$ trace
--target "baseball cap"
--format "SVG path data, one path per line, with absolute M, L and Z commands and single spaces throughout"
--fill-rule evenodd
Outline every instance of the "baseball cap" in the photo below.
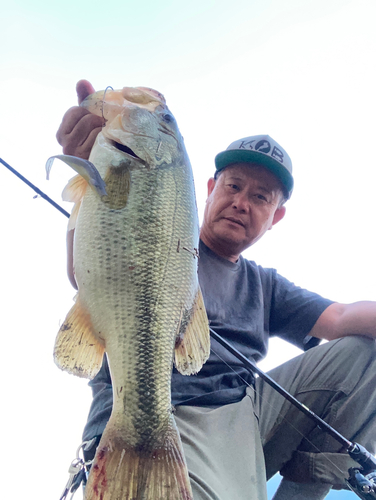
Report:
M 221 171 L 228 166 L 235 163 L 256 163 L 270 170 L 280 181 L 285 189 L 287 197 L 290 198 L 293 188 L 294 183 L 292 175 L 292 163 L 290 157 L 282 147 L 268 135 L 258 135 L 240 139 L 230 144 L 226 150 L 216 155 L 215 159 L 215 163 L 217 171 Z

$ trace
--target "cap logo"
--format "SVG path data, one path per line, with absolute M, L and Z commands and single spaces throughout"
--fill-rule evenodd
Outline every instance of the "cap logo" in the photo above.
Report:
M 255 150 L 263 153 L 267 154 L 270 152 L 271 146 L 269 142 L 265 140 L 260 140 L 255 146 Z
M 275 146 L 270 154 L 271 149 L 271 145 L 269 141 L 262 139 L 257 142 L 253 147 L 253 143 L 257 140 L 241 141 L 237 149 L 249 149 L 253 150 L 269 155 L 278 161 L 283 164 L 284 158 L 283 152 Z
M 253 142 L 254 144 L 255 140 L 252 140 L 248 141 L 241 141 L 238 149 L 246 149 L 247 145 L 249 148 L 249 149 L 253 149 L 252 144 Z
M 282 163 L 283 163 L 284 160 L 284 156 L 281 150 L 274 146 L 273 150 L 271 154 L 271 156 Z

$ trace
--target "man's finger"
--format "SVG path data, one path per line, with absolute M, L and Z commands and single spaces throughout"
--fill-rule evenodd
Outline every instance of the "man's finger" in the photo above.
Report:
M 87 158 L 94 143 L 96 137 L 102 128 L 103 124 L 103 119 L 88 112 L 82 108 L 78 107 L 74 107 L 69 110 L 64 117 L 56 136 L 59 143 L 63 148 L 63 153 L 81 157 L 82 158 Z
M 80 80 L 77 84 L 76 86 L 76 90 L 78 99 L 78 104 L 82 104 L 80 103 L 87 97 L 95 92 L 95 90 L 91 83 L 86 80 Z
M 57 132 L 57 138 L 58 142 L 62 145 L 61 141 L 64 136 L 69 135 L 76 126 L 79 121 L 86 115 L 91 114 L 87 110 L 78 106 L 74 106 L 67 111 L 63 117 L 62 122 Z
M 80 158 L 87 159 L 89 158 L 92 148 L 95 142 L 97 136 L 102 129 L 102 125 L 92 130 L 91 131 L 84 143 L 78 146 L 74 152 L 75 152 L 74 156 L 79 156 Z

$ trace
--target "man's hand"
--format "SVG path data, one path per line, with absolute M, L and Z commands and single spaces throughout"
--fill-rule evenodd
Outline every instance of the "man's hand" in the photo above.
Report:
M 93 145 L 98 134 L 101 130 L 104 124 L 104 120 L 100 117 L 92 114 L 85 109 L 78 106 L 74 106 L 67 111 L 64 116 L 61 124 L 57 132 L 56 136 L 59 143 L 63 148 L 63 153 L 69 155 L 77 156 L 84 159 L 88 159 Z M 89 95 L 95 92 L 93 87 L 87 80 L 80 80 L 76 86 L 77 95 L 79 104 Z

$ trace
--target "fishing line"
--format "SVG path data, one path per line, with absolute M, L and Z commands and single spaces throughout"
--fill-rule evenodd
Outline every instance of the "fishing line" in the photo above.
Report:
M 249 387 L 253 389 L 260 399 L 270 407 L 275 413 L 275 414 L 280 415 L 280 413 L 266 398 L 262 396 L 260 392 L 256 390 L 256 387 L 250 384 L 229 364 L 211 347 L 211 351 L 247 385 Z M 333 466 L 343 475 L 347 473 L 343 471 L 323 452 L 307 437 L 287 419 L 287 417 L 282 416 L 282 420 L 284 421 L 304 439 L 320 454 L 323 454 L 325 459 Z

